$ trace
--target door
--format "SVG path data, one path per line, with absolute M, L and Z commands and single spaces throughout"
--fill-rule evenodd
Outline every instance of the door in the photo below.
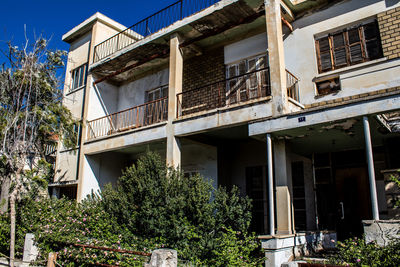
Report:
M 356 168 L 349 168 L 337 169 L 335 172 L 336 190 L 337 198 L 337 225 L 338 239 L 342 240 L 348 238 L 355 236 L 361 236 L 363 232 L 362 222 L 360 221 L 371 218 L 371 207 L 369 193 L 369 188 L 367 171 L 365 167 L 358 167 Z

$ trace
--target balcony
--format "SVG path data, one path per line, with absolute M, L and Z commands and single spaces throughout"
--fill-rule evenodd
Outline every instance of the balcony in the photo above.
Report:
M 269 67 L 250 72 L 243 75 L 240 75 L 201 87 L 186 91 L 177 94 L 177 117 L 181 117 L 187 115 L 209 110 L 236 105 L 269 96 L 271 92 L 270 90 Z
M 93 63 L 97 62 L 108 57 L 116 52 L 121 50 L 138 41 L 157 32 L 162 29 L 184 18 L 192 15 L 220 1 L 218 0 L 180 0 L 136 23 L 130 27 L 95 46 Z
M 109 136 L 126 131 L 168 120 L 167 119 L 168 105 L 168 98 L 163 98 L 153 101 L 121 111 L 96 119 L 88 122 L 87 140 L 92 140 L 97 138 Z
M 201 112 L 220 108 L 238 106 L 242 104 L 247 104 L 260 101 L 271 95 L 271 88 L 269 72 L 269 68 L 267 67 L 262 69 L 250 72 L 201 87 L 192 90 L 184 91 L 178 94 L 177 95 L 177 118 Z M 298 102 L 299 102 L 299 95 L 298 78 L 287 70 L 286 69 L 287 89 L 287 93 L 288 97 Z

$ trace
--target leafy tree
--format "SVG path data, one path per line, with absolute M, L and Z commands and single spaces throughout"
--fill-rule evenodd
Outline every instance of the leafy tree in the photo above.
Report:
M 103 203 L 106 211 L 114 217 L 117 222 L 125 227 L 134 235 L 149 239 L 158 237 L 166 241 L 166 245 L 178 250 L 180 257 L 200 264 L 218 266 L 246 265 L 252 261 L 251 255 L 257 252 L 258 242 L 247 233 L 251 219 L 251 206 L 250 199 L 239 196 L 239 191 L 237 187 L 228 192 L 223 188 L 213 189 L 212 184 L 199 175 L 185 177 L 179 170 L 169 169 L 157 154 L 149 152 L 134 165 L 125 170 L 115 189 L 109 186 L 103 192 Z
M 62 95 L 60 88 L 60 83 L 56 75 L 57 70 L 63 67 L 63 59 L 65 52 L 48 50 L 48 41 L 40 37 L 33 44 L 26 43 L 25 47 L 19 48 L 8 42 L 8 50 L 2 51 L 8 61 L 3 63 L 0 73 L 0 177 L 2 185 L 6 187 L 7 198 L 10 204 L 10 219 L 11 223 L 10 240 L 10 251 L 11 265 L 13 267 L 15 238 L 16 201 L 34 188 L 46 187 L 47 183 L 42 177 L 40 168 L 46 164 L 38 164 L 40 159 L 45 160 L 45 148 L 49 145 L 54 145 L 60 136 L 64 136 L 65 146 L 71 146 L 74 142 L 74 136 L 73 132 L 74 122 L 69 111 L 61 105 Z

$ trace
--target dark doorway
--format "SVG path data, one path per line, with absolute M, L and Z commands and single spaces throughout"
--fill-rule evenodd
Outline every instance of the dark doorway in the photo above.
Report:
M 356 236 L 361 236 L 363 232 L 362 219 L 371 219 L 371 207 L 369 195 L 368 178 L 366 168 L 362 167 L 354 168 L 337 169 L 335 173 L 338 212 L 336 222 L 337 220 L 337 230 L 339 239 L 344 239 Z
M 264 182 L 263 184 L 264 177 L 263 166 L 256 166 L 254 167 L 246 167 L 246 193 L 248 197 L 252 199 L 252 219 L 250 227 L 250 231 L 258 234 L 265 233 L 265 229 L 264 224 L 265 224 L 264 215 L 265 206 L 264 208 L 265 200 Z

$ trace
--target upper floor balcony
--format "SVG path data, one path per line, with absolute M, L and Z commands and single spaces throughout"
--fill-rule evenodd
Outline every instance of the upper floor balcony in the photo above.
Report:
M 226 71 L 229 78 L 190 90 L 185 90 L 177 95 L 177 118 L 186 117 L 201 114 L 211 110 L 229 108 L 256 103 L 265 100 L 271 99 L 271 87 L 269 69 L 261 59 L 261 64 L 256 67 L 257 69 L 238 74 L 237 76 L 235 71 L 230 68 Z M 298 102 L 300 101 L 299 96 L 300 95 L 298 82 L 298 78 L 286 69 L 286 74 L 287 94 L 288 98 Z
M 145 38 L 176 22 L 194 14 L 220 1 L 221 0 L 180 0 L 172 4 L 143 19 L 131 26 L 95 46 L 93 62 L 97 62 L 104 59 L 136 42 Z

